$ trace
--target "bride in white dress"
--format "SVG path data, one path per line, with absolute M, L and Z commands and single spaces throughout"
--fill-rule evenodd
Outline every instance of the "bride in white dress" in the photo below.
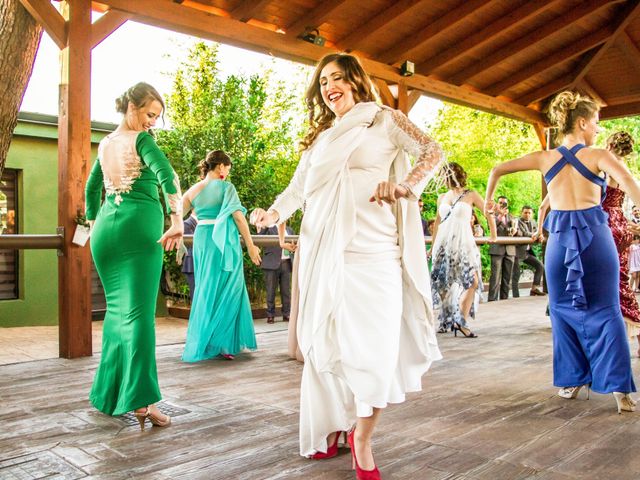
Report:
M 446 177 L 446 184 L 450 190 L 438 198 L 437 213 L 433 231 L 432 266 L 431 276 L 434 307 L 438 312 L 439 324 L 438 332 L 443 333 L 450 329 L 457 335 L 458 330 L 466 337 L 475 338 L 476 336 L 467 326 L 467 317 L 475 318 L 474 299 L 478 287 L 481 283 L 481 266 L 480 255 L 470 223 L 474 207 L 484 213 L 484 200 L 477 192 L 466 188 L 466 172 L 458 163 L 450 162 L 443 167 Z M 489 216 L 490 242 L 496 238 L 496 229 L 494 216 Z
M 417 199 L 428 182 L 439 169 L 442 157 L 439 145 L 416 127 L 400 112 L 377 105 L 370 80 L 355 57 L 345 54 L 330 54 L 319 62 L 306 96 L 311 129 L 302 144 L 304 152 L 291 182 L 267 212 L 258 208 L 252 215 L 255 225 L 269 225 L 285 221 L 296 209 L 305 208 L 300 237 L 298 342 L 305 361 L 301 385 L 300 426 L 300 454 L 317 460 L 337 455 L 339 433 L 348 431 L 358 478 L 380 478 L 371 453 L 371 437 L 380 412 L 389 403 L 403 403 L 406 393 L 421 390 L 421 378 L 433 361 L 442 358 L 437 345 L 427 264 Z M 405 153 L 411 154 L 416 160 L 413 169 Z

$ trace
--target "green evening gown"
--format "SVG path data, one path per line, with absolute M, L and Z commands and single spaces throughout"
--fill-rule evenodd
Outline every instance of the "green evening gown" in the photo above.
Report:
M 86 215 L 89 220 L 96 219 L 91 235 L 91 249 L 94 261 L 105 291 L 107 310 L 104 320 L 101 361 L 95 376 L 89 399 L 98 410 L 110 415 L 118 415 L 155 403 L 161 399 L 157 376 L 155 353 L 155 310 L 161 272 L 163 250 L 158 241 L 163 232 L 164 214 L 160 201 L 158 186 L 162 188 L 168 213 L 175 213 L 180 199 L 178 179 L 167 159 L 147 132 L 113 132 L 100 143 L 99 157 L 94 164 L 86 186 Z M 107 192 L 101 206 L 103 185 Z
M 243 272 L 243 257 L 238 230 L 232 215 L 234 211 L 246 212 L 239 199 L 235 188 L 231 183 L 219 180 L 212 180 L 193 199 L 192 204 L 199 222 L 194 233 L 193 255 L 194 263 L 195 287 L 183 356 L 184 361 L 193 362 L 211 358 L 221 354 L 235 355 L 244 349 L 256 350 L 256 342 L 251 309 Z

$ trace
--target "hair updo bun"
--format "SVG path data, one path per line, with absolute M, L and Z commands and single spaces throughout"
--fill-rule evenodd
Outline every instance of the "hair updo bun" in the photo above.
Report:
M 548 117 L 551 123 L 563 134 L 567 134 L 572 131 L 578 118 L 590 119 L 600 108 L 598 104 L 591 98 L 572 91 L 563 91 L 554 97 L 549 106 L 548 111 Z
M 205 177 L 209 171 L 211 171 L 215 169 L 217 165 L 221 164 L 226 166 L 228 165 L 232 165 L 233 163 L 228 155 L 224 151 L 220 150 L 215 150 L 209 152 L 204 160 L 200 162 L 199 166 L 201 177 Z
M 607 149 L 619 157 L 625 157 L 632 153 L 634 145 L 634 140 L 632 136 L 625 131 L 618 131 L 607 138 L 606 143 Z
M 115 100 L 116 111 L 122 114 L 126 114 L 129 103 L 131 103 L 137 108 L 144 107 L 148 102 L 157 100 L 161 105 L 164 112 L 165 105 L 161 96 L 155 88 L 149 84 L 144 82 L 139 82 L 130 88 Z

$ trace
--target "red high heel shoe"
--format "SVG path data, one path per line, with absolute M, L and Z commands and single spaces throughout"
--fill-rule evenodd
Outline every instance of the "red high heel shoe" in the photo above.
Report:
M 317 452 L 310 457 L 311 459 L 318 460 L 328 459 L 337 456 L 338 452 L 338 443 L 340 436 L 347 432 L 337 431 L 332 445 L 328 446 L 326 453 L 322 452 Z
M 359 467 L 355 451 L 354 440 L 354 436 L 355 428 L 348 433 L 347 439 L 349 444 L 351 448 L 352 460 L 352 468 L 356 470 L 356 476 L 357 480 L 381 480 L 380 472 L 375 465 L 373 470 L 364 470 Z

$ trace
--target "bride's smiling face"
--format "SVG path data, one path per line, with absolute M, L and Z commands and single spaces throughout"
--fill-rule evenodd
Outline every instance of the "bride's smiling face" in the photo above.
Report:
M 349 82 L 345 80 L 343 71 L 335 61 L 329 63 L 322 69 L 319 80 L 321 93 L 324 102 L 331 111 L 338 117 L 344 116 L 355 104 L 353 90 Z

